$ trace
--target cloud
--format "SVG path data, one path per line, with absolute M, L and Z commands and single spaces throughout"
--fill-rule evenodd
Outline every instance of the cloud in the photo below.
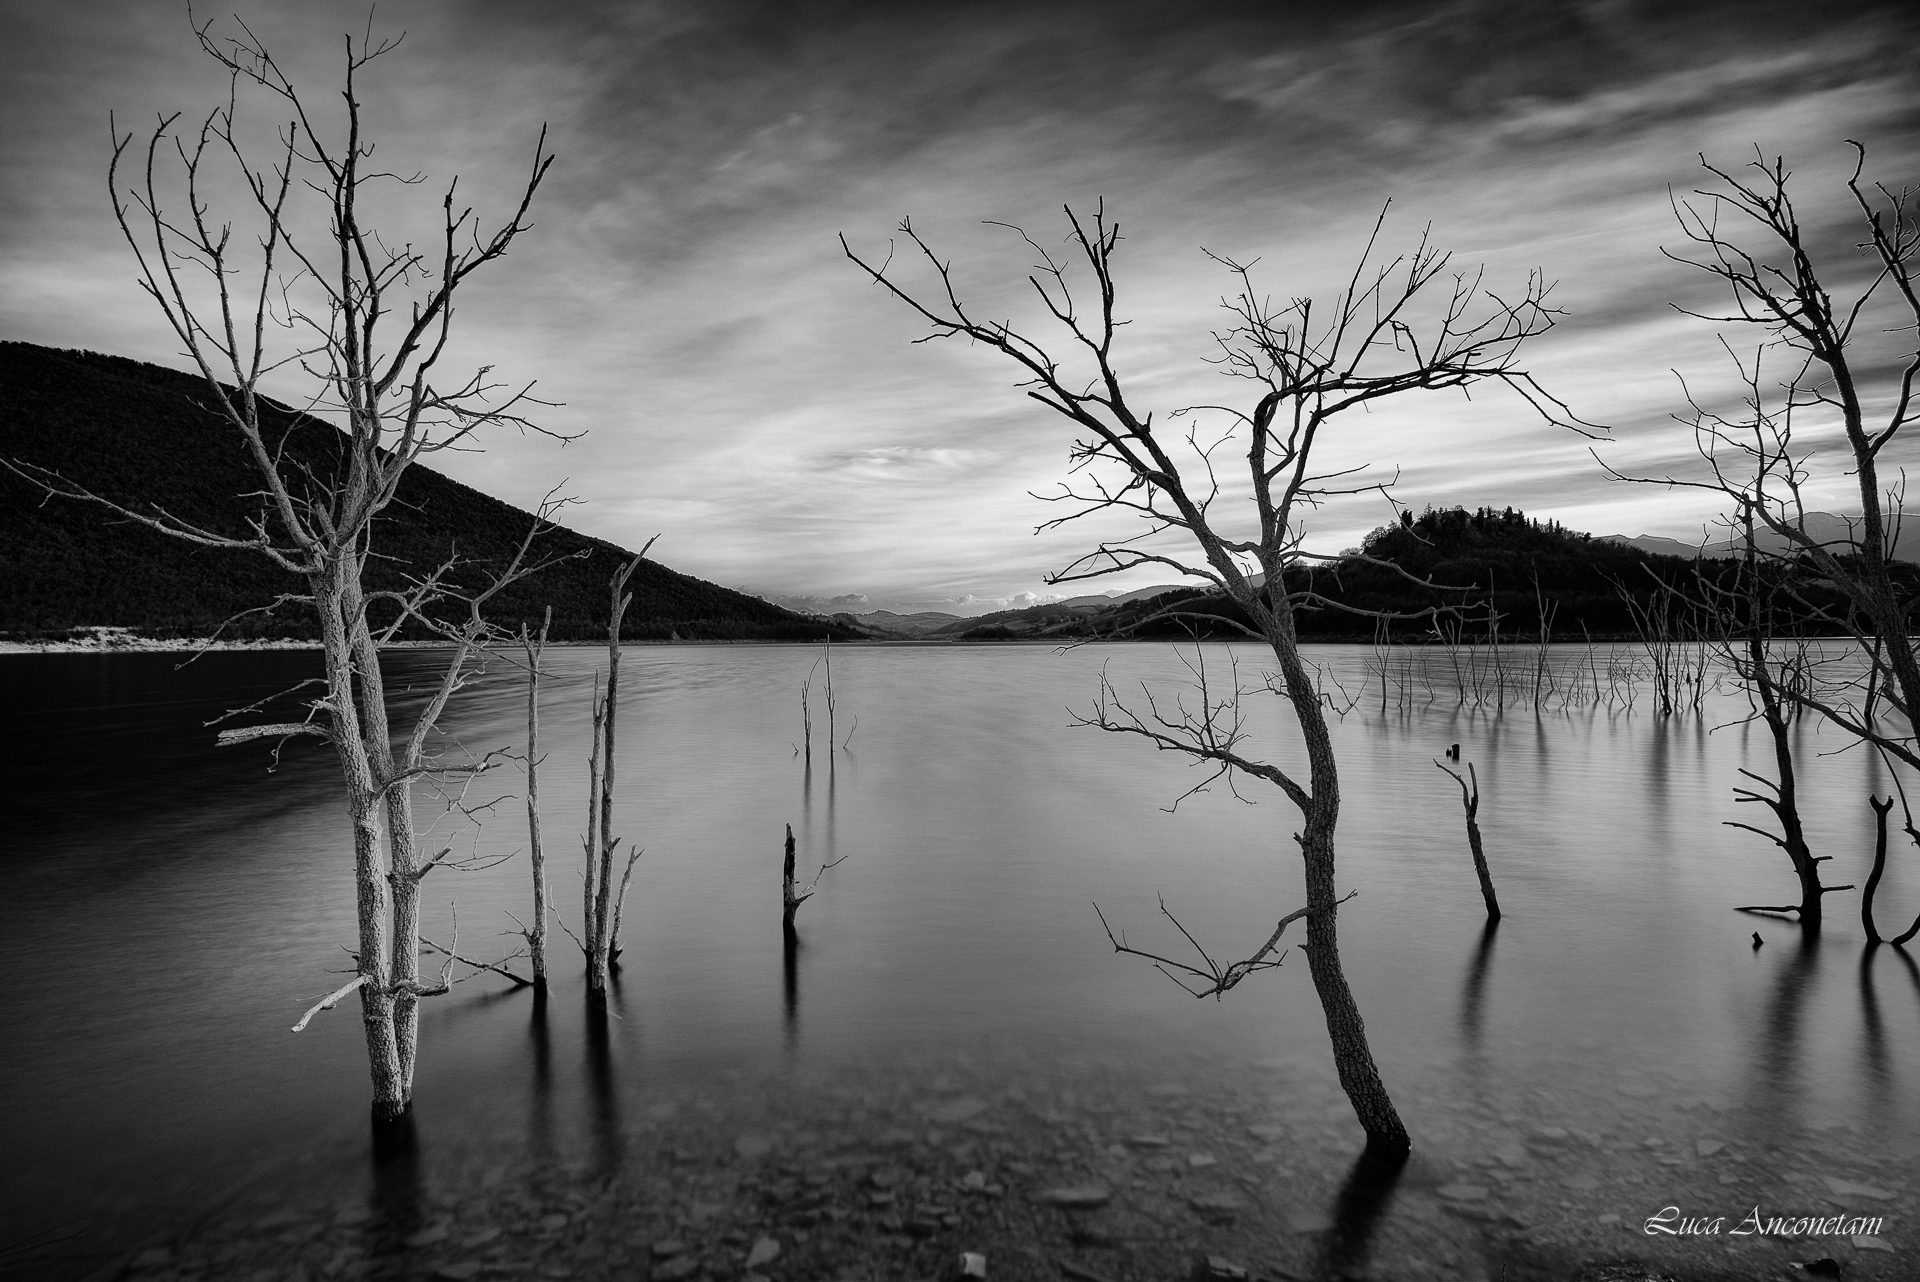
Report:
M 513 191 L 543 120 L 560 159 L 534 210 L 535 229 L 473 289 L 460 316 L 459 358 L 538 383 L 570 445 L 507 437 L 447 465 L 459 479 L 522 504 L 569 476 L 577 526 L 632 546 L 661 530 L 660 555 L 690 573 L 792 597 L 973 610 L 1046 597 L 1046 577 L 1126 521 L 1032 533 L 1059 510 L 1033 499 L 1066 477 L 1070 428 L 1025 397 L 1003 357 L 953 342 L 913 343 L 926 329 L 844 260 L 837 235 L 876 255 L 911 214 L 984 314 L 1042 324 L 1026 278 L 1035 254 L 985 218 L 1021 223 L 1046 247 L 1061 244 L 1060 204 L 1105 200 L 1121 223 L 1119 364 L 1133 395 L 1158 413 L 1247 395 L 1209 363 L 1226 279 L 1201 248 L 1259 261 L 1256 278 L 1279 298 L 1336 288 L 1388 198 L 1387 245 L 1407 246 L 1424 228 L 1504 289 L 1542 268 L 1569 316 L 1528 354 L 1529 368 L 1584 416 L 1615 428 L 1603 455 L 1623 468 L 1681 465 L 1691 449 L 1675 369 L 1708 397 L 1728 394 L 1715 328 L 1666 306 L 1713 307 L 1711 282 L 1659 254 L 1679 241 L 1667 194 L 1698 186 L 1697 152 L 1738 164 L 1756 143 L 1794 159 L 1810 236 L 1839 276 L 1852 270 L 1843 138 L 1869 141 L 1873 173 L 1896 185 L 1920 175 L 1912 21 L 1893 7 L 1492 3 L 1210 6 L 1122 3 L 795 6 L 757 3 L 429 4 L 414 0 L 378 10 L 407 40 L 368 80 L 369 111 L 389 164 L 461 181 L 483 211 Z M 175 14 L 128 2 L 20 13 L 0 96 L 15 127 L 0 139 L 0 333 L 177 363 L 177 343 L 137 292 L 102 196 L 106 117 L 212 104 L 224 88 Z M 1330 443 L 1329 460 L 1373 464 L 1408 503 L 1514 504 L 1579 526 L 1685 535 L 1703 515 L 1689 496 L 1609 483 L 1580 438 L 1544 426 L 1513 398 L 1417 397 L 1367 416 Z M 330 1 L 262 14 L 255 26 L 317 91 L 332 83 L 339 32 L 365 24 L 365 9 Z M 1313 545 L 1337 550 L 1387 518 L 1384 504 L 1364 497 L 1314 514 Z M 1146 571 L 1095 585 L 1120 591 L 1163 579 Z

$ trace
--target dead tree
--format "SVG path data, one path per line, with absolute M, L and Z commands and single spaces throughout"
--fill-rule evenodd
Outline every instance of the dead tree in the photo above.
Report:
M 1433 763 L 1456 781 L 1460 787 L 1465 815 L 1465 824 L 1474 867 L 1487 912 L 1489 922 L 1498 922 L 1502 916 L 1484 853 L 1481 834 L 1477 821 L 1477 813 L 1480 800 L 1475 772 L 1472 763 L 1467 763 L 1467 779 L 1463 777 L 1436 759 Z
M 229 78 L 228 98 L 195 127 L 178 128 L 179 115 L 162 117 L 140 150 L 116 128 L 109 181 L 117 224 L 136 258 L 141 283 L 203 378 L 205 406 L 228 425 L 258 474 L 241 534 L 189 524 L 160 509 L 139 511 L 96 496 L 83 482 L 17 463 L 10 466 L 51 493 L 102 503 L 123 517 L 200 546 L 250 550 L 301 580 L 304 590 L 279 599 L 311 607 L 320 631 L 324 674 L 302 720 L 224 729 L 221 745 L 308 736 L 330 744 L 343 770 L 353 845 L 359 934 L 353 978 L 318 1003 L 297 1026 L 356 990 L 360 994 L 377 1123 L 396 1121 L 410 1109 L 420 999 L 447 991 L 451 976 L 421 977 L 419 921 L 421 882 L 451 851 L 424 858 L 416 845 L 413 785 L 488 767 L 498 756 L 456 764 L 438 758 L 438 721 L 484 651 L 505 638 L 485 621 L 484 606 L 501 588 L 538 568 L 524 542 L 512 562 L 477 585 L 459 560 L 414 575 L 405 590 L 369 590 L 365 573 L 376 552 L 377 520 L 393 501 L 409 466 L 440 449 L 473 448 L 484 429 L 501 424 L 540 430 L 525 417 L 531 387 L 503 390 L 486 369 L 444 378 L 456 295 L 473 275 L 500 259 L 528 227 L 527 212 L 551 162 L 543 131 L 509 215 L 488 231 L 449 186 L 434 207 L 432 236 L 367 221 L 384 188 L 418 182 L 376 165 L 359 94 L 359 75 L 399 42 L 347 39 L 342 115 L 331 125 L 316 117 L 270 50 L 249 32 L 221 41 L 208 23 L 195 29 L 199 44 Z M 414 724 L 396 739 L 389 724 L 379 647 L 404 625 L 423 629 L 452 648 Z M 338 454 L 332 466 L 302 465 L 285 449 L 291 415 L 264 396 L 266 381 L 282 374 L 309 379 L 302 409 L 339 424 Z M 283 119 L 271 157 L 257 161 L 245 139 L 241 100 L 262 96 Z M 222 170 L 241 181 L 241 207 L 214 214 Z
M 1853 887 L 1822 885 L 1819 865 L 1831 858 L 1811 854 L 1798 808 L 1798 791 L 1790 722 L 1794 712 L 1786 693 L 1804 687 L 1803 658 L 1797 651 L 1787 659 L 1785 673 L 1773 653 L 1779 582 L 1759 553 L 1752 512 L 1739 512 L 1741 556 L 1733 590 L 1716 588 L 1704 574 L 1696 575 L 1710 616 L 1718 621 L 1722 659 L 1742 682 L 1759 719 L 1766 726 L 1774 756 L 1775 776 L 1772 780 L 1743 769 L 1739 772 L 1765 790 L 1735 787 L 1736 802 L 1761 804 L 1773 813 L 1779 833 L 1732 820 L 1724 824 L 1768 838 L 1787 855 L 1802 892 L 1799 904 L 1788 906 L 1746 905 L 1738 910 L 1776 914 L 1794 913 L 1807 932 L 1818 933 L 1822 927 L 1824 895 Z
M 624 901 L 641 850 L 630 849 L 615 891 L 614 872 L 619 839 L 612 832 L 616 768 L 617 724 L 622 621 L 633 595 L 625 590 L 628 581 L 656 540 L 656 536 L 626 565 L 616 572 L 611 581 L 606 688 L 604 697 L 596 697 L 593 718 L 594 741 L 590 758 L 590 789 L 583 910 L 585 939 L 580 943 L 587 961 L 589 1001 L 604 1002 L 612 967 L 619 955 L 619 938 Z
M 1691 248 L 1668 256 L 1718 278 L 1732 298 L 1730 312 L 1688 313 L 1716 323 L 1749 325 L 1764 334 L 1751 359 L 1729 352 L 1744 392 L 1737 412 L 1718 410 L 1687 393 L 1702 471 L 1691 475 L 1627 476 L 1608 468 L 1618 479 L 1709 491 L 1725 499 L 1735 531 L 1747 522 L 1769 539 L 1759 555 L 1781 569 L 1788 584 L 1817 580 L 1840 593 L 1845 608 L 1831 610 L 1803 595 L 1796 602 L 1807 617 L 1853 638 L 1866 662 L 1863 678 L 1780 688 L 1782 700 L 1831 722 L 1910 767 L 1920 769 L 1914 718 L 1920 706 L 1920 667 L 1912 637 L 1913 581 L 1894 567 L 1901 489 L 1881 481 L 1881 455 L 1920 414 L 1914 387 L 1920 372 L 1920 227 L 1911 192 L 1863 182 L 1866 150 L 1852 141 L 1856 162 L 1845 186 L 1872 271 L 1848 296 L 1836 297 L 1830 283 L 1852 267 L 1829 269 L 1801 224 L 1788 188 L 1791 176 L 1782 159 L 1758 159 L 1738 174 L 1701 161 L 1713 183 L 1673 207 Z M 1809 524 L 1805 499 L 1810 486 L 1851 474 L 1860 516 L 1838 537 Z M 1837 421 L 1847 446 L 1836 467 L 1824 467 L 1814 433 L 1801 425 L 1811 414 L 1817 426 Z M 1880 699 L 1895 713 L 1891 728 L 1872 713 Z M 1893 334 L 1897 349 L 1880 350 Z
M 1886 942 L 1900 948 L 1920 933 L 1920 913 L 1916 917 L 1905 931 L 1889 940 L 1883 940 L 1878 930 L 1874 915 L 1874 900 L 1885 870 L 1888 816 L 1895 799 L 1890 795 L 1884 803 L 1870 793 L 1868 802 L 1876 815 L 1876 838 L 1874 860 L 1862 895 L 1862 919 L 1865 936 L 1870 947 Z M 1916 849 L 1920 849 L 1920 829 L 1916 827 L 1904 790 L 1895 775 L 1894 782 L 1904 815 L 1903 830 Z
M 528 946 L 535 988 L 543 994 L 547 986 L 546 950 L 549 891 L 541 835 L 538 782 L 539 754 L 538 696 L 541 660 L 550 627 L 552 610 L 548 605 L 537 637 L 522 625 L 520 639 L 526 658 L 528 674 L 527 693 L 527 783 L 526 804 L 529 832 L 529 850 L 534 902 L 532 926 L 521 928 Z
M 926 277 L 925 288 L 903 285 L 892 257 L 870 262 L 841 240 L 848 258 L 931 328 L 923 340 L 953 336 L 997 353 L 1019 370 L 1029 397 L 1074 425 L 1071 465 L 1086 481 L 1053 497 L 1071 510 L 1042 529 L 1096 513 L 1127 513 L 1145 522 L 1134 538 L 1105 542 L 1049 579 L 1061 583 L 1154 564 L 1204 582 L 1235 605 L 1279 664 L 1278 692 L 1294 711 L 1308 762 L 1307 780 L 1241 753 L 1235 702 L 1223 700 L 1190 714 L 1170 707 L 1137 714 L 1103 683 L 1099 708 L 1086 722 L 1104 730 L 1137 735 L 1217 769 L 1271 782 L 1298 808 L 1306 903 L 1309 968 L 1322 1006 L 1342 1084 L 1374 1152 L 1406 1154 L 1410 1141 L 1378 1072 L 1341 963 L 1336 926 L 1335 834 L 1340 808 L 1338 772 L 1324 709 L 1298 640 L 1296 611 L 1328 603 L 1302 570 L 1321 558 L 1302 549 L 1301 515 L 1328 497 L 1380 489 L 1342 470 L 1316 471 L 1314 453 L 1323 435 L 1386 397 L 1495 382 L 1514 388 L 1555 422 L 1571 417 L 1516 364 L 1519 345 L 1554 323 L 1544 284 L 1535 276 L 1509 301 L 1482 290 L 1477 276 L 1450 271 L 1449 257 L 1422 240 L 1413 252 L 1382 261 L 1376 252 L 1384 209 L 1350 279 L 1328 309 L 1304 298 L 1278 308 L 1253 284 L 1248 266 L 1211 254 L 1235 281 L 1217 360 L 1226 374 L 1255 384 L 1246 409 L 1198 408 L 1184 440 L 1138 406 L 1120 373 L 1114 349 L 1120 326 L 1112 261 L 1121 237 L 1102 209 L 1086 217 L 1066 210 L 1074 266 L 1092 274 L 1086 305 L 1069 285 L 1069 263 L 1014 228 L 1039 265 L 1026 277 L 1059 341 L 1051 346 L 1010 322 L 981 317 L 963 300 L 950 268 L 907 222 L 899 228 Z M 1244 450 L 1250 519 L 1235 529 L 1214 506 L 1222 491 L 1213 462 L 1227 447 Z M 1265 952 L 1209 981 L 1218 989 L 1264 963 Z M 1198 549 L 1198 560 L 1175 556 L 1173 539 Z
M 795 917 L 799 906 L 813 895 L 823 874 L 845 860 L 846 856 L 824 863 L 804 889 L 798 889 L 796 870 L 796 842 L 790 823 L 786 828 L 783 855 L 782 899 L 783 903 L 783 934 L 790 939 L 795 936 Z

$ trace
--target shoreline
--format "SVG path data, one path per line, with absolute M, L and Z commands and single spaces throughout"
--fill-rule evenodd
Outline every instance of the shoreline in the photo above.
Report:
M 215 640 L 200 638 L 157 638 L 119 635 L 107 638 L 20 641 L 0 639 L 0 656 L 36 654 L 105 654 L 279 651 L 317 651 L 323 648 L 319 640 L 293 639 Z M 844 647 L 882 646 L 1048 648 L 1073 648 L 1093 644 L 1197 644 L 1262 645 L 1256 638 L 1239 637 L 1006 637 L 1002 638 L 874 637 L 838 641 Z M 630 638 L 621 643 L 627 647 L 666 646 L 818 646 L 819 640 L 712 639 L 684 638 L 662 640 Z M 1645 639 L 1631 635 L 1600 635 L 1573 640 L 1550 640 L 1545 647 L 1556 652 L 1583 650 L 1597 646 L 1646 645 Z M 1302 638 L 1302 646 L 1374 649 L 1375 641 L 1359 637 Z M 452 649 L 447 641 L 407 640 L 380 644 L 381 651 Z M 1394 651 L 1448 651 L 1446 642 L 1396 640 L 1389 647 Z M 549 640 L 550 649 L 605 648 L 606 640 Z M 1501 644 L 1499 651 L 1516 655 L 1540 650 L 1539 641 L 1527 640 Z M 1454 647 L 1463 653 L 1490 654 L 1495 648 L 1481 644 L 1464 644 Z M 1839 635 L 1810 637 L 1815 641 L 1846 640 Z

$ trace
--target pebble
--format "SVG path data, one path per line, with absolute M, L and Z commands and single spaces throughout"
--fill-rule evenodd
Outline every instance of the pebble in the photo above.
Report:
M 1192 1197 L 1188 1204 L 1196 1211 L 1203 1213 L 1229 1213 L 1244 1209 L 1249 1205 L 1245 1198 L 1234 1192 L 1228 1191 Z
M 745 1260 L 745 1268 L 752 1270 L 770 1262 L 778 1257 L 781 1249 L 778 1241 L 769 1237 L 761 1237 L 755 1241 Z
M 968 1252 L 963 1252 L 959 1257 L 956 1276 L 962 1278 L 986 1279 L 987 1274 L 986 1258 L 984 1254 Z
M 1101 1206 L 1111 1199 L 1111 1191 L 1104 1185 L 1082 1185 L 1051 1188 L 1042 1190 L 1033 1195 L 1033 1200 L 1045 1204 L 1071 1209 L 1085 1209 Z
M 448 1227 L 441 1223 L 411 1235 L 403 1239 L 404 1245 L 411 1247 L 421 1247 L 436 1244 L 446 1240 L 449 1235 Z
M 1277 1142 L 1284 1138 L 1287 1133 L 1287 1128 L 1278 1124 L 1255 1124 L 1247 1127 L 1247 1133 L 1252 1137 L 1268 1143 Z
M 748 1160 L 756 1159 L 769 1153 L 773 1147 L 773 1141 L 766 1136 L 755 1134 L 743 1134 L 735 1140 L 734 1151 L 740 1158 Z
M 1155 1149 L 1167 1147 L 1170 1143 L 1170 1139 L 1163 1135 L 1143 1134 L 1130 1137 L 1126 1142 L 1130 1146 L 1138 1148 Z
M 651 1276 L 658 1282 L 679 1282 L 695 1273 L 699 1266 L 692 1257 L 681 1256 L 663 1264 L 658 1264 L 653 1268 Z
M 1217 1165 L 1217 1160 L 1212 1155 L 1203 1153 L 1196 1153 L 1188 1155 L 1188 1166 L 1193 1169 L 1203 1169 Z
M 650 1249 L 650 1253 L 654 1259 L 659 1260 L 667 1259 L 683 1254 L 686 1249 L 685 1243 L 677 1239 L 667 1239 L 653 1243 Z
M 1699 1157 L 1709 1157 L 1723 1150 L 1726 1146 L 1723 1142 L 1712 1140 L 1703 1139 L 1696 1142 L 1696 1152 Z
M 1829 1176 L 1823 1178 L 1824 1182 L 1834 1194 L 1844 1197 L 1859 1197 L 1877 1200 L 1890 1200 L 1896 1197 L 1895 1193 L 1878 1187 Z

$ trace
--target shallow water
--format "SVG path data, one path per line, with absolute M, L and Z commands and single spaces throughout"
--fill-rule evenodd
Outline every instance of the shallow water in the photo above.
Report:
M 526 995 L 482 976 L 427 1004 L 415 1104 L 426 1152 L 474 1144 L 586 1156 L 692 1099 L 747 1120 L 764 1108 L 770 1083 L 894 1082 L 916 1099 L 956 1088 L 1068 1092 L 1092 1074 L 1117 1096 L 1171 1082 L 1234 1083 L 1309 1120 L 1327 1198 L 1360 1138 L 1334 1086 L 1319 1011 L 1299 955 L 1216 1002 L 1187 998 L 1140 958 L 1114 956 L 1092 904 L 1138 948 L 1186 956 L 1156 897 L 1217 957 L 1245 956 L 1301 898 L 1290 807 L 1257 781 L 1175 800 L 1207 776 L 1137 739 L 1074 726 L 1103 670 L 1121 693 L 1177 694 L 1188 674 L 1172 646 L 835 647 L 835 750 L 816 674 L 812 765 L 800 752 L 799 691 L 819 652 L 783 646 L 641 646 L 626 653 L 617 832 L 644 849 L 626 911 L 626 963 L 605 1043 L 594 1047 L 579 1014 L 577 952 L 558 935 L 552 1027 L 530 1036 Z M 1673 1199 L 1657 1180 L 1711 1195 L 1717 1176 L 1686 1145 L 1720 1143 L 1755 1176 L 1879 1180 L 1907 1210 L 1920 1118 L 1920 973 L 1897 952 L 1861 948 L 1855 893 L 1833 895 L 1826 941 L 1808 952 L 1792 926 L 1729 911 L 1795 897 L 1784 855 L 1723 821 L 1756 819 L 1732 798 L 1739 767 L 1766 771 L 1771 751 L 1732 697 L 1716 696 L 1703 714 L 1461 709 L 1445 694 L 1411 708 L 1355 705 L 1333 727 L 1342 766 L 1342 952 L 1381 1067 L 1422 1152 L 1466 1171 L 1537 1126 L 1592 1132 L 1596 1155 L 1571 1166 L 1572 1208 L 1636 1223 Z M 214 749 L 205 722 L 312 674 L 317 655 L 231 653 L 180 668 L 178 655 L 0 657 L 9 757 L 0 1082 L 12 1158 L 0 1171 L 7 1267 L 26 1275 L 89 1264 L 171 1226 L 237 1181 L 349 1187 L 364 1177 L 366 1075 L 351 1002 L 291 1035 L 298 1012 L 334 985 L 354 935 L 349 847 L 334 766 L 314 747 Z M 488 814 L 440 813 L 434 835 L 492 868 L 430 875 L 426 935 L 473 955 L 511 952 L 508 917 L 529 902 L 519 775 L 509 767 L 463 796 Z M 545 825 L 560 916 L 575 926 L 589 685 L 601 651 L 553 650 L 543 701 Z M 1810 724 L 1800 728 L 1805 818 L 1830 883 L 1863 882 L 1873 839 L 1865 792 L 1887 786 L 1873 762 Z M 447 750 L 517 746 L 525 730 L 520 677 L 499 661 L 447 719 Z M 1465 845 L 1458 789 L 1430 763 L 1454 741 L 1479 772 L 1487 851 L 1507 918 L 1490 937 Z M 800 913 L 801 949 L 785 956 L 778 924 L 780 840 L 789 823 L 805 870 L 842 858 Z M 1900 848 L 1879 899 L 1882 927 L 1920 912 L 1920 862 Z M 1581 1187 L 1609 1146 L 1647 1148 L 1651 1186 Z M 1255 703 L 1251 744 L 1293 762 L 1280 709 Z M 1365 688 L 1364 651 L 1315 653 L 1353 691 Z M 391 655 L 395 688 L 426 681 L 438 656 Z M 1258 651 L 1234 647 L 1245 678 L 1260 671 Z M 1231 652 L 1206 647 L 1217 680 Z

